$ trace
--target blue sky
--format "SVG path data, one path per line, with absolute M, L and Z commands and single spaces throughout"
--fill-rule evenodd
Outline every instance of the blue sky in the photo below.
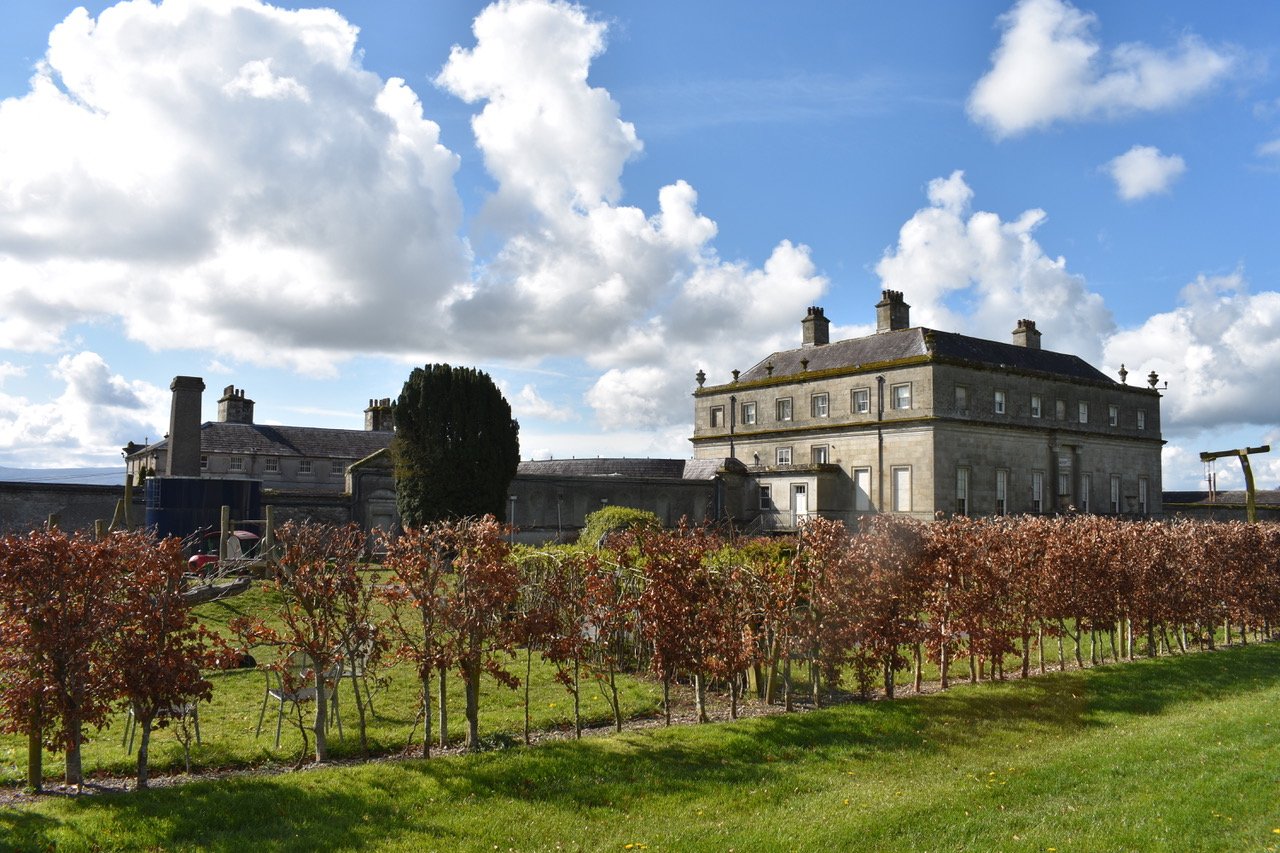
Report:
M 797 341 L 805 307 L 823 304 L 837 338 L 867 333 L 881 288 L 903 290 L 915 323 L 1005 340 L 1018 318 L 1036 319 L 1046 347 L 1080 354 L 1108 373 L 1126 365 L 1132 382 L 1154 370 L 1170 385 L 1164 401 L 1165 488 L 1200 486 L 1199 451 L 1280 441 L 1280 243 L 1275 236 L 1280 164 L 1279 6 L 1261 3 L 912 2 L 903 4 L 614 2 L 591 3 L 335 2 L 327 12 L 233 0 L 72 4 L 45 0 L 7 6 L 0 32 L 0 466 L 113 465 L 124 442 L 163 435 L 172 376 L 203 375 L 207 419 L 224 385 L 246 389 L 262 422 L 358 427 L 369 398 L 395 396 L 412 366 L 436 359 L 481 366 L 500 382 L 521 423 L 523 456 L 689 456 L 692 378 L 701 367 L 714 383 Z M 1262 486 L 1280 487 L 1280 452 L 1254 460 Z M 1222 465 L 1219 485 L 1239 483 L 1238 469 Z

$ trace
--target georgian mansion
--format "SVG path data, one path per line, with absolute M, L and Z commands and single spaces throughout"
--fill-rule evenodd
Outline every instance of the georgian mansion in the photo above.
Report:
M 1147 386 L 1129 386 L 1122 367 L 1119 383 L 1076 356 L 1044 349 L 1034 322 L 1020 319 L 1008 343 L 913 326 L 901 292 L 884 291 L 877 306 L 877 333 L 861 338 L 829 342 L 829 322 L 820 307 L 812 307 L 802 322 L 802 343 L 795 349 L 773 353 L 726 385 L 707 386 L 700 371 L 695 392 L 695 458 L 741 462 L 747 474 L 729 514 L 759 519 L 762 528 L 787 528 L 811 513 L 848 520 L 864 512 L 894 512 L 931 520 L 938 515 L 1082 512 L 1141 516 L 1161 513 L 1161 467 L 1160 398 L 1153 373 Z

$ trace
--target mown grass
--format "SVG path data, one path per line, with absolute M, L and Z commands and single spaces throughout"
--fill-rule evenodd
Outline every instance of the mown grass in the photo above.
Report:
M 15 849 L 139 849 L 624 850 L 972 850 L 976 851 L 1273 850 L 1280 841 L 1280 646 L 1270 644 L 1075 671 L 1014 682 L 959 686 L 945 693 L 709 726 L 662 729 L 466 756 L 227 780 L 135 794 L 49 800 L 0 811 L 0 839 Z

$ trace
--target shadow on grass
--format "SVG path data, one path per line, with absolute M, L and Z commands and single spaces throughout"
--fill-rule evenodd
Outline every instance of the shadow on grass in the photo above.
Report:
M 997 684 L 959 687 L 942 694 L 843 706 L 810 713 L 749 719 L 734 724 L 653 730 L 454 758 L 274 777 L 243 778 L 141 793 L 85 798 L 48 808 L 0 811 L 0 838 L 17 848 L 114 846 L 105 827 L 130 832 L 124 845 L 237 849 L 256 844 L 285 850 L 369 846 L 404 834 L 445 848 L 468 844 L 462 806 L 501 798 L 578 812 L 599 809 L 622 814 L 650 797 L 699 797 L 763 783 L 780 790 L 819 785 L 832 760 L 870 762 L 982 745 L 997 732 L 1066 734 L 1116 722 L 1117 718 L 1158 714 L 1174 705 L 1251 692 L 1280 685 L 1280 646 L 1274 644 L 1099 668 Z

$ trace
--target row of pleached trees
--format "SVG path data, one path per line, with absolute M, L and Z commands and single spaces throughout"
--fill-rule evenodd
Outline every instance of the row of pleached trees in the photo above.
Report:
M 734 716 L 744 693 L 790 706 L 800 683 L 813 704 L 844 688 L 868 695 L 878 682 L 892 699 L 899 674 L 912 669 L 917 686 L 926 662 L 934 664 L 945 688 L 960 670 L 968 679 L 1004 678 L 1007 665 L 1029 672 L 1162 654 L 1270 636 L 1280 617 L 1280 526 L 1265 524 L 1128 521 L 1095 516 L 958 519 L 926 524 L 880 515 L 853 527 L 814 518 L 792 539 L 726 540 L 711 528 L 639 529 L 612 536 L 603 547 L 512 548 L 503 526 L 491 518 L 432 523 L 380 544 L 386 553 L 378 567 L 365 563 L 369 543 L 356 526 L 286 525 L 279 534 L 283 549 L 275 579 L 277 610 L 231 623 L 240 646 L 265 658 L 291 688 L 310 686 L 322 697 L 337 673 L 351 674 L 362 722 L 366 709 L 356 677 L 395 661 L 408 663 L 421 685 L 424 755 L 449 737 L 445 685 L 452 672 L 464 682 L 467 744 L 478 746 L 480 681 L 486 675 L 525 694 L 533 655 L 544 657 L 573 698 L 575 726 L 583 685 L 603 688 L 617 727 L 623 725 L 616 678 L 622 672 L 647 673 L 661 683 L 669 722 L 671 685 L 678 681 L 692 684 L 698 719 L 706 720 L 708 687 L 723 688 Z M 50 531 L 0 542 L 0 713 L 6 730 L 27 732 L 37 757 L 40 743 L 67 751 L 69 779 L 79 779 L 78 746 L 82 726 L 101 725 L 112 708 L 131 707 L 145 735 L 165 709 L 209 694 L 199 669 L 237 656 L 202 633 L 176 593 L 182 566 L 175 544 L 129 534 L 98 543 Z M 325 701 L 314 708 L 315 757 L 326 758 Z M 290 654 L 306 656 L 311 667 L 302 673 L 283 664 Z

